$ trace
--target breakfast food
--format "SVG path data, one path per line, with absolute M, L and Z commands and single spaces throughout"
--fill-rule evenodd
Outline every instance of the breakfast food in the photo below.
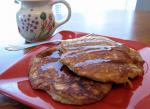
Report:
M 61 51 L 64 53 L 68 51 L 72 51 L 79 50 L 79 49 L 89 45 L 90 43 L 90 45 L 89 47 L 83 48 L 86 49 L 90 49 L 90 47 L 91 46 L 96 46 L 91 48 L 94 49 L 98 48 L 96 49 L 98 49 L 99 46 L 97 45 L 103 46 L 107 45 L 108 46 L 115 46 L 116 44 L 120 44 L 116 42 L 105 37 L 99 36 L 81 36 L 83 37 L 72 39 L 70 39 L 62 41 L 61 45 L 60 43 Z
M 45 91 L 55 100 L 65 104 L 70 104 L 79 105 L 88 104 L 96 102 L 104 97 L 111 89 L 113 83 L 121 84 L 124 83 L 129 83 L 131 86 L 130 78 L 134 78 L 143 74 L 143 66 L 144 62 L 141 57 L 137 51 L 124 45 L 109 39 L 102 36 L 84 36 L 79 38 L 74 39 L 70 39 L 62 41 L 60 45 L 53 48 L 48 48 L 41 52 L 36 55 L 31 59 L 29 67 L 29 78 L 31 85 L 33 89 L 40 89 Z
M 29 79 L 33 88 L 36 89 L 41 89 L 46 91 L 53 99 L 62 103 L 69 104 L 80 105 L 92 103 L 97 101 L 103 98 L 111 89 L 111 83 L 104 83 L 98 82 L 82 77 L 80 77 L 76 75 L 69 70 L 68 67 L 59 62 L 60 56 L 61 56 L 60 51 L 56 50 L 52 51 L 51 49 L 47 49 L 42 52 L 38 54 L 31 60 L 30 64 Z
M 62 42 L 60 48 L 60 49 L 63 53 L 60 60 L 63 64 L 67 66 L 72 71 L 80 76 L 89 78 L 93 80 L 104 82 L 108 82 L 123 83 L 129 82 L 129 78 L 133 78 L 137 76 L 142 74 L 143 70 L 143 63 L 144 63 L 137 51 L 126 46 L 111 40 L 110 39 L 98 36 L 85 36 L 87 37 L 83 37 L 74 39 L 70 39 Z

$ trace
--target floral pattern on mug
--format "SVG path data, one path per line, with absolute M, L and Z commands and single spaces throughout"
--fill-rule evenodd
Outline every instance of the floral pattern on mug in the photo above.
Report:
M 32 36 L 30 40 L 36 40 L 38 41 L 40 37 L 41 41 L 43 39 L 45 39 L 45 36 L 46 38 L 48 34 L 49 36 L 49 32 L 52 31 L 53 27 L 54 29 L 55 24 L 54 20 L 51 14 L 48 14 L 48 15 L 44 12 L 43 12 L 39 15 L 41 16 L 33 16 L 30 14 L 25 14 L 20 17 L 20 19 L 18 19 L 20 23 L 19 24 L 18 29 L 21 34 L 25 34 L 31 36 Z M 41 30 L 37 32 L 38 28 L 41 28 L 38 30 Z
M 40 17 L 42 21 L 41 27 L 41 31 L 39 35 L 39 37 L 42 37 L 49 34 L 50 31 L 54 28 L 55 24 L 54 23 L 54 18 L 53 20 L 51 14 L 47 15 L 49 16 L 47 17 L 46 13 L 42 12 L 40 16 Z

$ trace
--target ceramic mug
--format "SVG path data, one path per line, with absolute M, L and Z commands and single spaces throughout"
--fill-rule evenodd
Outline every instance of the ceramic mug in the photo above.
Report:
M 26 41 L 30 42 L 34 42 L 46 40 L 47 38 L 51 36 L 56 29 L 58 27 L 66 22 L 70 19 L 71 15 L 71 10 L 70 6 L 66 1 L 62 0 L 54 0 L 56 1 L 48 0 L 18 0 L 16 1 L 21 3 L 21 7 L 19 11 L 18 11 L 16 15 L 18 27 L 18 29 L 20 33 L 25 39 Z M 68 10 L 68 14 L 66 19 L 64 21 L 60 22 L 55 21 L 55 19 L 52 10 L 52 6 L 57 3 L 61 3 L 65 5 L 66 6 Z

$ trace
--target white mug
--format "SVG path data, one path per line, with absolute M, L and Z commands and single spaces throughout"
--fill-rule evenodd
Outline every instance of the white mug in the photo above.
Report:
M 20 33 L 25 39 L 26 41 L 30 42 L 34 42 L 46 40 L 48 37 L 52 35 L 56 28 L 63 24 L 69 20 L 71 16 L 71 10 L 70 6 L 66 1 L 62 0 L 54 0 L 56 1 L 50 0 L 18 0 L 16 1 L 21 3 L 21 7 L 19 11 L 18 11 L 16 15 L 18 27 L 18 29 Z M 58 3 L 62 3 L 67 7 L 68 11 L 68 15 L 66 19 L 64 21 L 60 22 L 55 21 L 55 19 L 52 10 L 52 6 Z

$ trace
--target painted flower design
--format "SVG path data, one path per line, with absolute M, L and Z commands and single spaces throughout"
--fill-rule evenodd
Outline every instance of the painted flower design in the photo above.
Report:
M 47 17 L 45 12 L 42 12 L 40 16 L 41 19 L 43 20 L 47 19 L 45 18 Z
M 31 18 L 31 14 L 27 14 L 29 15 L 23 15 L 23 18 L 21 18 L 21 29 L 26 31 L 29 32 L 33 32 L 31 33 L 36 32 L 33 30 L 36 30 L 39 25 L 38 26 L 39 22 L 38 19 L 33 19 Z
M 39 35 L 39 37 L 42 36 L 48 35 L 50 31 L 54 28 L 54 23 L 53 18 L 51 14 L 48 15 L 48 18 L 45 12 L 42 12 L 40 16 L 41 20 L 43 21 L 42 24 L 41 31 Z
M 50 14 L 44 13 L 46 12 L 40 12 L 42 13 L 36 16 L 31 14 L 26 14 L 22 15 L 20 19 L 19 20 L 19 24 L 18 28 L 20 33 L 22 34 L 26 34 L 27 36 L 31 36 L 32 38 L 32 40 L 44 39 L 44 38 L 48 37 L 48 35 L 50 32 L 54 27 L 55 22 L 54 21 L 53 16 Z

